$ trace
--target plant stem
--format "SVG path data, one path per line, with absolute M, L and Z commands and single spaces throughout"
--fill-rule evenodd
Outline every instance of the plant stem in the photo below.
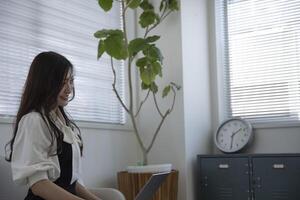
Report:
M 157 128 L 150 144 L 146 151 L 148 153 L 151 149 L 158 134 L 163 123 L 166 118 L 170 113 L 170 112 L 169 108 L 163 116 Z
M 113 72 L 113 76 L 114 80 L 112 85 L 113 89 L 113 90 L 115 93 L 117 97 L 117 98 L 121 104 L 124 109 L 125 109 L 128 114 L 129 112 L 129 110 L 121 98 L 116 88 L 116 72 L 114 68 L 112 56 L 111 59 L 111 67 Z
M 156 106 L 162 118 L 161 121 L 158 126 L 153 137 L 151 142 L 146 151 L 148 154 L 151 149 L 155 141 L 159 131 L 160 131 L 162 125 L 166 118 L 173 110 L 175 104 L 176 96 L 176 92 L 174 88 L 172 86 L 171 89 L 172 87 L 173 97 L 173 101 L 170 109 L 167 110 L 164 115 L 162 115 L 159 109 L 156 101 L 156 97 L 154 93 L 153 94 L 154 99 L 155 103 Z
M 142 141 L 136 124 L 136 120 L 134 115 L 133 102 L 133 92 L 131 70 L 132 70 L 131 66 L 132 62 L 132 59 L 129 55 L 128 62 L 128 76 L 129 94 L 129 110 L 128 114 L 129 114 L 131 119 L 135 135 L 137 139 L 139 145 L 142 151 L 143 155 L 143 165 L 147 164 L 147 156 L 146 149 Z M 126 8 L 123 1 L 122 1 L 121 6 L 123 12 L 122 13 L 123 29 L 124 37 L 127 49 L 128 49 L 128 42 L 126 28 L 126 23 L 125 19 L 127 6 Z
M 154 92 L 151 93 L 153 93 L 153 97 L 155 104 L 157 110 L 161 117 L 163 117 L 163 116 L 162 112 L 161 112 L 157 102 L 156 96 Z
M 142 107 L 142 106 L 146 101 L 147 100 L 150 93 L 150 89 L 149 88 L 147 94 L 142 102 L 141 102 L 137 112 L 135 115 L 136 118 L 139 113 Z

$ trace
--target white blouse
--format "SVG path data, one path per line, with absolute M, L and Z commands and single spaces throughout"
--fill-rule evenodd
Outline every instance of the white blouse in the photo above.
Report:
M 51 135 L 45 122 L 38 112 L 30 112 L 22 117 L 19 123 L 17 132 L 13 146 L 12 161 L 11 163 L 13 180 L 19 184 L 26 184 L 30 187 L 35 183 L 41 180 L 46 179 L 54 181 L 60 177 L 60 167 L 58 157 L 56 154 L 57 144 L 54 136 L 53 145 L 51 147 Z M 49 113 L 56 125 L 64 134 L 63 141 L 72 145 L 72 175 L 71 184 L 77 180 L 82 184 L 82 180 L 80 179 L 81 173 L 81 158 L 79 144 L 80 146 L 80 140 L 77 133 L 76 133 L 69 127 L 64 124 L 57 116 L 54 112 Z

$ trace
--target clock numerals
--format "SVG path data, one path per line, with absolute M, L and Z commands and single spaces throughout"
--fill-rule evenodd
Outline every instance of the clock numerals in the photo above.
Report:
M 246 146 L 252 137 L 252 129 L 250 124 L 244 120 L 237 118 L 236 119 L 232 119 L 228 120 L 221 125 L 218 130 L 215 137 L 215 141 L 218 148 L 222 151 L 230 153 L 231 152 L 235 152 L 240 150 Z

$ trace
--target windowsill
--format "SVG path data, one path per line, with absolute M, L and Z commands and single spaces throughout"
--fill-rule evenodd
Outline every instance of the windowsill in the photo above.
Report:
M 77 126 L 81 129 L 94 129 L 109 130 L 124 131 L 128 132 L 132 132 L 133 130 L 132 126 L 127 122 L 126 124 L 122 125 L 118 124 L 100 123 L 95 122 L 91 122 L 75 121 Z M 0 117 L 0 125 L 3 124 L 11 124 L 11 126 L 14 122 L 14 118 L 10 118 Z
M 276 128 L 285 128 L 300 127 L 300 122 L 276 122 L 272 123 L 251 123 L 252 126 L 255 130 L 256 128 L 259 129 Z

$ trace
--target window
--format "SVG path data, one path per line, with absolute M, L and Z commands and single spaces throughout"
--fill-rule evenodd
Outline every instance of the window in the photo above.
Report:
M 76 97 L 67 107 L 73 118 L 78 121 L 124 124 L 125 122 L 124 112 L 113 92 L 111 86 L 113 79 L 110 63 L 110 59 L 104 55 L 98 62 L 96 58 L 98 44 L 97 39 L 93 37 L 93 33 L 102 28 L 112 29 L 121 28 L 120 8 L 118 3 L 114 3 L 114 8 L 108 13 L 104 13 L 95 0 L 70 0 L 66 1 L 56 0 L 29 0 L 25 1 L 15 0 L 7 0 L 1 2 L 0 7 L 0 113 L 1 117 L 8 117 L 15 116 L 18 108 L 22 90 L 28 71 L 31 62 L 35 55 L 43 51 L 55 51 L 67 57 L 73 64 L 75 68 L 75 81 Z M 124 65 L 120 61 L 117 73 L 119 74 L 117 82 L 117 87 L 123 99 L 124 97 Z
M 300 7 L 300 1 L 290 0 L 216 0 L 216 13 L 217 21 L 221 24 L 218 39 L 223 45 L 223 52 L 221 57 L 223 69 L 225 98 L 226 117 L 240 117 L 248 119 L 253 123 L 276 124 L 299 123 L 300 117 Z

